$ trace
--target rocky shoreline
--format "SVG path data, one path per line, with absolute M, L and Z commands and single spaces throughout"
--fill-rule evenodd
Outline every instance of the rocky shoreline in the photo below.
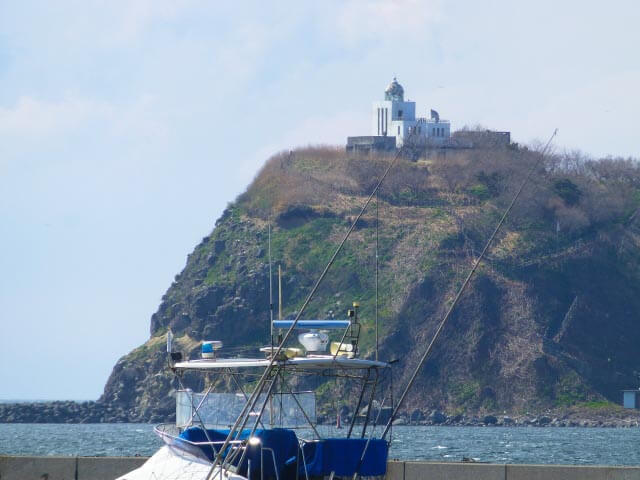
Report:
M 402 415 L 392 423 L 396 425 L 459 426 L 494 427 L 591 427 L 614 428 L 627 428 L 640 427 L 640 412 L 586 412 L 567 411 L 536 415 L 529 414 L 525 415 L 498 415 L 494 414 L 476 415 L 465 415 L 461 414 L 449 415 L 434 409 L 427 417 L 422 411 L 415 411 L 410 415 Z
M 102 402 L 90 401 L 79 402 L 73 401 L 47 401 L 49 402 L 17 403 L 0 403 L 0 423 L 130 423 L 140 422 L 138 419 L 131 418 L 124 408 L 111 406 Z
M 573 408 L 561 411 L 548 412 L 536 415 L 530 413 L 522 415 L 490 414 L 460 414 L 450 415 L 438 410 L 433 410 L 428 414 L 420 410 L 415 410 L 409 414 L 402 414 L 394 421 L 394 425 L 454 426 L 499 427 L 592 427 L 615 428 L 633 428 L 640 427 L 640 410 L 631 410 L 615 409 L 591 412 Z M 94 401 L 77 402 L 73 401 L 50 401 L 48 402 L 0 403 L 0 423 L 138 423 L 152 423 L 175 420 L 174 415 L 158 418 L 140 419 L 129 414 L 125 408 Z M 320 423 L 331 424 L 329 419 L 319 417 Z M 346 416 L 343 421 L 348 422 Z

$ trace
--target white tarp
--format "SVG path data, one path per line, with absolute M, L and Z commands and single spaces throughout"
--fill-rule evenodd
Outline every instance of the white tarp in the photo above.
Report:
M 211 469 L 210 463 L 189 454 L 168 446 L 164 446 L 151 457 L 140 467 L 120 477 L 115 480 L 205 480 Z M 226 480 L 246 480 L 246 478 L 232 473 L 224 472 L 222 478 Z M 220 478 L 219 472 L 214 478 Z

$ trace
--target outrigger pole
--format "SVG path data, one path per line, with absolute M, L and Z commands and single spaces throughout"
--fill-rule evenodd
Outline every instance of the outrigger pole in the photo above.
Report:
M 269 272 L 269 301 L 270 323 L 270 340 L 271 350 L 273 350 L 273 307 L 274 309 L 273 300 L 272 272 L 271 244 L 271 225 L 269 222 L 268 227 L 268 250 Z
M 312 290 L 309 294 L 283 338 L 275 352 L 271 351 L 271 357 L 268 365 L 260 378 L 249 399 L 246 403 L 231 429 L 228 435 L 215 458 L 207 478 L 209 480 L 213 478 L 215 468 L 219 465 L 223 466 L 223 457 L 232 440 L 239 434 L 238 428 L 241 423 L 246 424 L 246 420 L 242 421 L 254 408 L 262 391 L 263 391 L 266 383 L 272 374 L 276 360 L 280 355 L 283 348 L 287 341 L 298 324 L 300 318 L 322 282 L 341 250 L 375 195 L 390 171 L 405 150 L 406 146 L 409 142 L 405 142 L 395 155 L 391 161 L 348 230 L 316 282 Z M 408 140 L 415 134 L 415 130 L 407 139 Z
M 382 434 L 381 438 L 385 438 L 392 425 L 392 424 L 408 393 L 415 381 L 419 372 L 429 356 L 435 343 L 439 337 L 443 329 L 460 299 L 480 263 L 484 257 L 494 239 L 533 173 L 538 168 L 558 130 L 556 127 L 541 153 L 540 158 L 536 161 L 528 172 L 508 207 L 505 211 L 493 232 L 486 243 L 480 255 L 476 260 L 473 266 L 462 285 L 457 293 L 455 298 L 438 327 L 433 337 L 426 350 L 415 369 L 392 414 Z
M 376 201 L 375 205 L 376 209 L 376 215 L 375 248 L 375 360 L 378 361 L 379 337 L 379 321 L 378 317 L 379 303 L 379 236 L 379 212 L 378 208 L 379 202 L 377 192 L 376 195 Z

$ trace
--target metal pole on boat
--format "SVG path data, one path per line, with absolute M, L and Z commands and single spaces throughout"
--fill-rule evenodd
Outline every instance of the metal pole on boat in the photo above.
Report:
M 296 395 L 290 387 L 280 372 L 281 382 L 281 386 L 286 388 L 289 393 L 297 405 L 299 409 L 305 418 L 307 422 L 312 429 L 318 439 L 322 438 L 311 420 L 301 404 L 298 399 Z M 282 405 L 280 410 L 282 412 Z M 284 390 L 284 388 L 281 389 Z
M 266 397 L 257 415 L 256 421 L 254 423 L 246 439 L 251 439 L 255 432 L 263 414 L 266 406 L 270 397 L 274 386 L 275 386 L 278 377 L 278 373 L 277 371 L 272 380 L 266 393 Z M 246 447 L 242 452 L 238 465 L 242 465 L 247 453 Z M 229 464 L 237 458 L 237 454 L 228 461 L 225 458 L 225 463 Z M 244 428 L 246 421 L 240 429 L 241 432 Z M 246 418 L 248 419 L 248 415 Z
M 278 268 L 278 284 L 279 304 L 279 320 L 282 320 L 282 282 L 281 267 L 279 263 Z
M 379 224 L 378 201 L 378 194 L 376 193 L 376 216 L 375 251 L 375 360 L 378 361 L 379 336 L 378 317 L 378 310 L 379 306 L 378 299 L 378 287 L 379 261 L 378 257 L 379 237 Z
M 272 276 L 272 268 L 271 245 L 271 226 L 269 222 L 268 229 L 268 251 L 269 273 L 269 300 L 270 322 L 270 337 L 271 353 L 273 353 L 273 299 Z
M 237 439 L 247 422 L 250 412 L 254 407 L 266 384 L 266 378 L 261 378 L 251 394 L 248 401 L 245 404 L 241 412 L 238 416 L 224 442 L 215 458 L 210 470 L 206 478 L 209 480 L 213 479 L 216 466 L 220 466 L 220 472 L 222 469 L 227 459 L 224 455 L 231 442 Z
M 250 400 L 244 389 L 237 379 L 236 380 L 235 376 L 231 370 L 232 369 L 228 369 L 227 372 L 228 373 L 230 378 L 232 379 L 236 386 L 240 391 L 243 395 L 246 401 Z M 265 428 L 263 423 L 261 421 L 261 425 L 263 429 Z
M 556 128 L 542 151 L 539 159 L 533 164 L 501 218 L 485 245 L 480 255 L 476 260 L 462 285 L 458 291 L 451 305 L 439 325 L 426 350 L 422 356 L 389 419 L 381 438 L 385 438 L 399 410 L 402 406 L 407 394 L 413 385 L 420 370 L 430 354 L 434 345 L 437 340 L 470 281 L 493 241 L 533 173 L 537 169 L 556 134 L 558 130 Z
M 371 392 L 368 404 L 367 405 L 366 413 L 364 422 L 361 434 L 361 438 L 364 438 L 368 425 L 370 417 L 371 412 L 371 408 L 375 397 L 375 394 L 379 377 L 379 371 L 375 368 L 375 375 L 373 384 L 371 387 Z

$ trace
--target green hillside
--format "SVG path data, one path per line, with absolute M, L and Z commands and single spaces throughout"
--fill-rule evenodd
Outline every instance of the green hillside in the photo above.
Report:
M 619 402 L 619 389 L 635 386 L 640 365 L 636 342 L 640 335 L 640 169 L 632 160 L 608 159 L 593 161 L 572 154 L 550 156 L 533 177 L 452 318 L 407 402 L 407 410 L 439 408 L 451 412 L 524 411 Z M 209 235 L 197 245 L 152 316 L 150 340 L 118 361 L 100 400 L 130 411 L 130 420 L 158 420 L 173 412 L 172 379 L 166 368 L 164 337 L 170 327 L 184 351 L 196 357 L 201 339 L 222 339 L 230 356 L 267 343 L 269 311 L 267 228 L 272 225 L 272 261 L 282 266 L 284 315 L 294 315 L 387 165 L 390 156 L 347 156 L 342 149 L 321 147 L 284 152 L 269 159 L 246 191 L 230 204 Z M 397 359 L 394 384 L 402 387 L 476 257 L 538 153 L 516 145 L 508 148 L 458 151 L 412 161 L 401 159 L 364 215 L 305 314 L 305 318 L 342 318 L 353 301 L 359 301 L 364 324 L 363 355 L 371 355 L 374 347 L 376 206 L 379 220 L 379 310 L 382 359 Z

